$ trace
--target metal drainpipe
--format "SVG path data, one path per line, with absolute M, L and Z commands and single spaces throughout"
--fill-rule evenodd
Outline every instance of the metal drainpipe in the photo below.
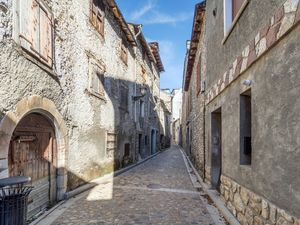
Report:
M 206 138 L 205 140 L 206 128 L 205 117 L 206 111 L 205 98 L 205 94 L 204 96 L 204 100 L 203 115 L 203 144 L 204 156 L 204 160 L 203 165 L 204 163 L 203 174 L 203 182 L 205 182 L 206 174 L 206 141 L 205 143 Z
M 134 50 L 135 60 L 135 65 L 134 69 L 135 79 L 134 92 L 134 96 L 138 95 L 137 94 L 137 56 L 136 58 L 137 52 L 137 47 L 138 49 L 137 45 Z M 134 101 L 134 121 L 137 122 L 137 117 L 136 112 L 137 114 L 136 105 L 136 101 Z M 139 29 L 138 33 L 135 36 L 135 40 L 137 40 L 137 37 L 141 34 L 142 30 L 141 31 L 142 26 L 141 23 L 138 27 Z

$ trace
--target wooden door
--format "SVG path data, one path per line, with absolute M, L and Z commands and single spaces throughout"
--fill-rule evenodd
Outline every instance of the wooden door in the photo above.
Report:
M 28 207 L 29 216 L 31 216 L 46 208 L 55 201 L 56 191 L 56 174 L 55 163 L 56 157 L 54 132 L 50 123 L 42 116 L 38 114 L 30 114 L 21 121 L 14 132 L 10 145 L 9 158 L 9 170 L 10 176 L 22 175 L 32 177 L 31 185 L 35 187 L 30 196 L 30 203 Z

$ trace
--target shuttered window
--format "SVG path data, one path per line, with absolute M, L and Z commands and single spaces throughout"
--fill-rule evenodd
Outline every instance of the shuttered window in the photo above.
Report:
M 42 1 L 34 0 L 23 0 L 19 2 L 19 25 L 20 23 L 19 31 L 19 35 L 20 45 L 25 49 L 39 58 L 43 62 L 52 68 L 53 60 L 53 27 L 52 22 L 53 18 L 51 13 L 47 7 Z
M 102 0 L 90 0 L 90 20 L 92 24 L 101 35 L 104 36 L 104 6 Z
M 120 57 L 123 62 L 127 65 L 128 63 L 128 53 L 127 46 L 124 40 L 123 40 L 121 44 L 121 50 Z
M 120 108 L 126 111 L 128 111 L 128 98 L 129 92 L 128 88 L 122 85 L 120 87 Z
M 89 67 L 89 92 L 95 96 L 99 98 L 104 99 L 105 98 L 104 85 L 104 75 L 103 73 L 104 69 L 93 60 L 91 60 Z

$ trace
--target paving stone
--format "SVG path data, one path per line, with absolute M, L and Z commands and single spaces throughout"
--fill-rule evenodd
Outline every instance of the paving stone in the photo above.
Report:
M 83 196 L 66 209 L 66 211 L 55 220 L 53 224 L 57 225 L 78 224 L 93 224 L 134 225 L 138 224 L 173 225 L 179 224 L 210 225 L 216 224 L 206 208 L 206 203 L 202 202 L 200 195 L 192 185 L 179 148 L 174 147 L 143 164 L 113 179 L 113 181 L 98 185 L 91 190 L 86 192 Z

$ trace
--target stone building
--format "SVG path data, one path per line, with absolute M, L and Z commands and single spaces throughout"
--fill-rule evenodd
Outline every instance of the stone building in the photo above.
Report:
M 95 178 L 132 163 L 157 151 L 159 144 L 159 126 L 158 108 L 160 72 L 164 70 L 159 56 L 158 43 L 154 47 L 141 40 L 141 29 L 136 32 L 127 24 L 114 0 L 93 0 L 89 1 L 79 0 L 70 1 L 46 0 L 0 0 L 0 96 L 0 177 L 19 175 L 26 175 L 32 177 L 32 184 L 35 188 L 31 196 L 32 202 L 29 206 L 30 216 L 64 198 L 66 193 Z M 150 147 L 142 151 L 138 140 L 140 130 L 142 113 L 147 114 L 147 121 L 143 126 L 145 143 L 148 136 L 153 135 Z M 143 112 L 139 111 L 142 100 L 147 107 Z M 141 78 L 146 74 L 146 82 L 141 82 Z
M 298 225 L 300 221 L 300 185 L 299 148 L 300 144 L 299 133 L 300 104 L 299 100 L 300 86 L 299 66 L 300 52 L 300 4 L 298 0 L 259 1 L 253 0 L 211 0 L 206 2 L 204 22 L 202 30 L 203 35 L 198 44 L 197 51 L 203 61 L 200 65 L 201 69 L 200 81 L 205 81 L 206 87 L 203 96 L 203 103 L 200 109 L 192 110 L 198 106 L 192 103 L 193 108 L 188 111 L 189 101 L 193 102 L 195 86 L 195 74 L 186 69 L 184 83 L 185 91 L 183 105 L 184 109 L 182 127 L 186 126 L 183 136 L 183 145 L 192 158 L 197 154 L 204 154 L 204 164 L 195 164 L 206 181 L 219 192 L 224 202 L 233 215 L 243 224 L 281 224 Z M 201 129 L 205 132 L 203 137 L 192 137 L 197 134 L 193 129 L 198 129 L 194 119 L 197 114 L 205 121 Z M 199 57 L 196 53 L 196 60 L 192 64 L 192 72 L 197 70 Z M 184 137 L 192 129 L 192 134 L 190 139 Z M 192 153 L 196 147 L 199 153 Z M 189 55 L 193 55 L 193 51 L 189 50 Z M 198 18 L 195 14 L 194 24 Z M 201 42 L 204 47 L 201 51 Z
M 205 32 L 204 16 L 205 12 L 205 3 L 200 3 L 195 6 L 195 11 L 192 32 L 191 40 L 187 42 L 187 52 L 185 62 L 183 92 L 182 121 L 182 137 L 183 141 L 182 144 L 188 155 L 202 176 L 204 176 L 204 166 L 205 162 L 204 151 L 204 110 L 205 70 L 205 56 L 204 58 L 205 48 L 203 40 Z
M 178 145 L 181 144 L 181 122 L 182 96 L 182 89 L 180 88 L 178 89 L 173 89 L 171 93 L 172 97 L 172 122 L 171 126 L 172 144 Z
M 147 43 L 146 39 L 141 31 L 142 27 L 141 25 L 129 24 L 129 27 L 136 36 L 137 45 L 136 58 L 136 80 L 135 84 L 137 89 L 137 97 L 133 99 L 135 106 L 136 138 L 136 143 L 138 155 L 137 160 L 148 156 L 155 153 L 160 149 L 159 142 L 160 121 L 159 116 L 160 103 L 158 100 L 160 97 L 160 72 L 165 71 L 159 53 L 158 43 Z M 141 92 L 142 89 L 145 93 L 143 96 Z
M 160 138 L 161 148 L 164 149 L 170 147 L 171 143 L 171 133 L 172 113 L 172 96 L 169 89 L 162 89 L 160 93 L 160 103 L 161 105 L 159 113 L 160 125 Z

